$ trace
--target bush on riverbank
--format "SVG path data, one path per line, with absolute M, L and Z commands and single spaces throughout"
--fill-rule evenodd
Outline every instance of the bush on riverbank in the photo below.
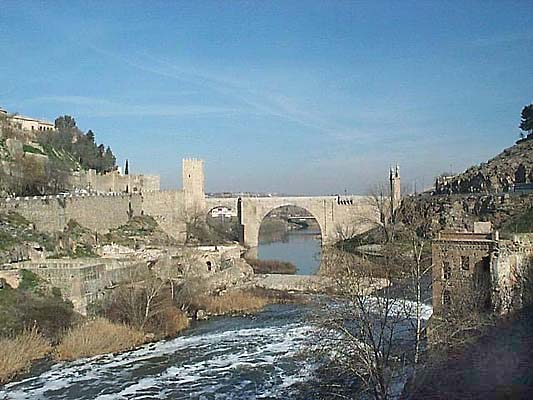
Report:
M 17 374 L 27 371 L 30 367 L 32 362 L 36 360 L 44 357 L 50 352 L 51 348 L 50 344 L 47 339 L 38 332 L 37 328 L 33 328 L 25 331 L 13 338 L 0 338 L 0 384 L 6 383 Z
M 0 291 L 0 337 L 9 337 L 13 335 L 21 334 L 30 327 L 35 326 L 41 334 L 54 343 L 58 341 L 63 331 L 70 327 L 76 318 L 76 314 L 73 309 L 72 303 L 62 299 L 60 291 L 56 288 L 51 288 L 29 271 L 23 270 L 19 288 L 15 289 L 6 284 Z
M 255 312 L 259 311 L 271 302 L 268 297 L 247 292 L 241 291 L 237 291 L 233 292 L 229 292 L 218 296 L 200 296 L 195 301 L 195 307 L 199 310 L 205 310 L 208 314 L 219 315 L 238 313 L 242 313 Z
M 130 327 L 124 324 L 113 323 L 103 318 L 97 318 L 72 329 L 65 335 L 58 346 L 56 347 L 54 356 L 58 360 L 71 360 L 84 357 L 129 350 L 143 343 L 144 341 L 144 335 L 142 331 Z
M 180 332 L 188 328 L 190 324 L 190 322 L 186 314 L 173 305 L 169 304 L 162 308 L 160 312 L 153 316 L 143 331 L 153 333 L 157 339 L 162 338 L 174 337 Z
M 138 285 L 126 284 L 117 288 L 99 301 L 92 304 L 91 315 L 102 317 L 112 322 L 120 324 L 126 324 L 151 335 L 156 339 L 174 336 L 189 326 L 189 322 L 185 313 L 179 309 L 168 284 L 152 276 L 147 276 L 143 283 Z
M 253 267 L 254 273 L 259 274 L 295 274 L 297 269 L 295 265 L 289 262 L 285 262 L 273 260 L 262 260 L 250 258 L 245 261 Z

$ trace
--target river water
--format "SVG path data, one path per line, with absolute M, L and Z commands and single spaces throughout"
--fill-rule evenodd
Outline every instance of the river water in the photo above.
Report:
M 316 273 L 320 267 L 321 257 L 321 247 L 320 230 L 307 229 L 284 232 L 279 238 L 279 240 L 272 240 L 269 237 L 261 236 L 257 250 L 257 258 L 263 260 L 269 260 L 288 261 L 297 267 L 297 274 L 302 275 L 311 275 Z
M 174 339 L 146 345 L 136 350 L 115 356 L 107 355 L 72 362 L 41 365 L 31 376 L 0 388 L 0 399 L 96 399 L 100 400 L 121 399 L 260 399 L 296 398 L 299 384 L 313 378 L 313 371 L 299 354 L 312 334 L 312 329 L 306 321 L 308 307 L 292 305 L 272 305 L 254 317 L 219 318 L 197 324 L 184 335 Z

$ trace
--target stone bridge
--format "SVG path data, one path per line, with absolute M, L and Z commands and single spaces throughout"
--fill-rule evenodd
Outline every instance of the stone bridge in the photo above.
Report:
M 355 196 L 348 196 L 264 197 L 222 198 L 206 198 L 206 208 L 208 212 L 214 208 L 220 206 L 236 209 L 241 227 L 241 242 L 248 247 L 256 247 L 259 242 L 259 232 L 262 221 L 271 211 L 283 206 L 296 206 L 307 210 L 316 220 L 320 228 L 323 244 L 330 244 L 357 233 L 361 233 L 373 227 L 379 219 L 379 214 L 366 196 Z

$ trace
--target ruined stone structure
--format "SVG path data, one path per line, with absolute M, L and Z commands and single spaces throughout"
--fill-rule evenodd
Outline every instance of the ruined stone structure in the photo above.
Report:
M 492 231 L 489 223 L 476 223 L 473 232 L 441 232 L 432 244 L 433 278 L 433 305 L 435 314 L 439 315 L 454 303 L 459 303 L 469 300 L 464 296 L 473 296 L 473 300 L 478 308 L 487 312 L 496 311 L 504 313 L 521 306 L 529 289 L 524 286 L 533 265 L 533 234 L 515 234 L 511 240 L 500 239 L 497 231 Z
M 147 272 L 146 262 L 137 260 L 100 258 L 96 259 L 50 259 L 39 261 L 29 261 L 11 265 L 14 270 L 26 269 L 31 271 L 48 282 L 54 287 L 58 287 L 66 299 L 71 300 L 76 311 L 86 316 L 88 304 L 102 297 L 107 289 L 120 282 L 131 279 L 135 276 Z

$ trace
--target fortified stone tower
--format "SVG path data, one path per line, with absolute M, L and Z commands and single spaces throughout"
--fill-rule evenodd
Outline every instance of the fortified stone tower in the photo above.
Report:
M 391 166 L 390 173 L 390 182 L 391 204 L 391 215 L 393 219 L 397 210 L 401 204 L 401 200 L 400 177 L 400 169 L 398 165 L 397 164 L 395 168 Z
M 193 158 L 191 159 L 182 159 L 182 175 L 184 198 L 187 209 L 194 208 L 198 210 L 205 208 L 204 179 L 204 164 L 203 160 Z

